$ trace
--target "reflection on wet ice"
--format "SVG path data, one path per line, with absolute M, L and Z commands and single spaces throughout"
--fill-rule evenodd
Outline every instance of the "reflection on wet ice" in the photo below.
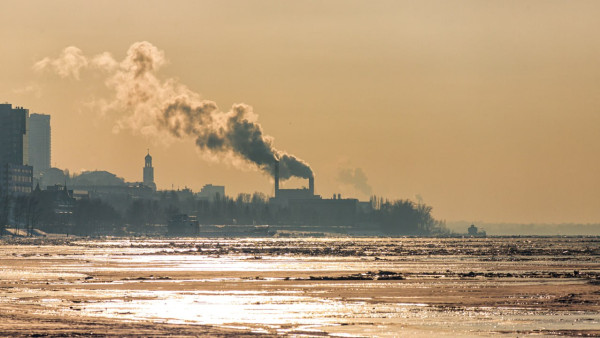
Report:
M 244 327 L 260 333 L 327 332 L 342 335 L 392 335 L 401 332 L 427 336 L 432 334 L 450 336 L 507 332 L 513 334 L 538 330 L 595 329 L 600 326 L 600 315 L 595 305 L 586 303 L 591 282 L 600 277 L 600 246 L 597 239 L 372 239 L 325 238 L 321 239 L 194 239 L 79 241 L 64 246 L 0 246 L 1 271 L 0 303 L 39 305 L 36 311 L 54 311 L 81 316 L 98 316 L 118 319 Z M 395 281 L 375 280 L 339 280 L 341 276 L 380 276 L 382 271 L 396 272 L 403 278 Z M 573 288 L 572 294 L 564 295 L 559 292 L 564 287 Z M 536 290 L 543 287 L 557 292 L 551 294 Z M 567 308 L 574 304 L 583 306 L 579 309 Z M 505 290 L 495 295 L 489 294 L 495 290 Z

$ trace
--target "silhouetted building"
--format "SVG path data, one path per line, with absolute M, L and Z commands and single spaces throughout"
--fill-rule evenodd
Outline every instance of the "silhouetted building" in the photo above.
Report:
M 73 190 L 68 190 L 66 186 L 57 184 L 57 185 L 47 187 L 47 189 L 42 191 L 42 194 L 45 194 L 49 196 L 53 202 L 54 210 L 53 210 L 56 215 L 58 215 L 66 220 L 70 220 L 72 216 L 75 203 L 76 199 L 74 198 L 74 194 Z
M 325 226 L 338 225 L 352 226 L 357 223 L 358 199 L 329 199 L 313 198 L 311 199 L 291 199 L 287 202 L 290 214 L 290 221 L 297 224 L 308 224 Z
M 143 184 L 153 189 L 154 190 L 156 190 L 156 185 L 154 181 L 154 169 L 152 165 L 152 158 L 149 153 L 149 150 L 148 153 L 145 157 L 145 165 L 143 169 Z
M 27 194 L 32 192 L 33 172 L 33 167 L 25 165 L 18 165 L 9 163 L 2 166 L 2 172 L 0 176 L 2 179 L 2 190 L 12 194 Z
M 68 190 L 65 185 L 58 184 L 49 186 L 45 190 L 41 190 L 38 184 L 32 194 L 39 203 L 38 216 L 40 218 L 36 222 L 35 226 L 45 231 L 64 233 L 69 233 L 73 222 L 73 218 L 76 200 L 73 195 L 73 190 Z
M 5 163 L 9 163 L 22 165 L 27 164 L 28 159 L 27 120 L 29 113 L 28 109 L 17 107 L 13 108 L 10 103 L 0 104 L 0 162 Z
M 71 179 L 62 169 L 56 168 L 49 168 L 40 173 L 40 177 L 37 180 L 39 184 L 42 189 L 46 188 L 46 187 L 58 184 L 63 184 Z
M 29 163 L 33 168 L 33 174 L 35 178 L 39 178 L 40 174 L 50 168 L 51 162 L 51 138 L 50 115 L 38 114 L 31 114 L 29 117 L 29 128 L 28 132 L 29 148 Z
M 483 230 L 479 230 L 476 226 L 472 224 L 468 229 L 468 233 L 470 236 L 479 237 L 484 237 L 486 236 L 486 232 Z
M 476 235 L 478 232 L 478 228 L 474 225 L 472 224 L 468 229 L 468 234 L 471 235 Z
M 274 197 L 270 200 L 272 204 L 283 206 L 287 206 L 290 200 L 315 199 L 320 199 L 320 196 L 316 196 L 314 193 L 314 176 L 312 176 L 307 180 L 309 180 L 309 184 L 308 188 L 290 189 L 281 189 L 279 179 L 280 175 L 279 170 L 279 163 L 280 162 L 276 161 L 274 167 L 274 174 L 273 172 L 275 192 Z
M 309 183 L 308 188 L 290 189 L 281 189 L 279 186 L 279 161 L 274 164 L 274 176 L 275 197 L 270 199 L 270 204 L 286 211 L 287 217 L 286 222 L 290 222 L 294 224 L 309 224 L 322 226 L 341 225 L 351 226 L 355 225 L 359 203 L 357 199 L 342 199 L 340 194 L 337 198 L 329 199 L 322 199 L 320 195 L 315 195 L 314 176 L 308 178 Z
M 196 194 L 199 199 L 211 201 L 211 202 L 224 197 L 225 195 L 225 187 L 223 186 L 218 186 L 210 184 L 205 184 L 207 185 L 204 185 L 199 193 Z
M 109 186 L 126 187 L 128 183 L 125 183 L 124 179 L 110 172 L 106 171 L 97 171 L 84 171 L 77 175 L 73 175 L 70 179 L 70 185 L 75 186 Z
M 132 199 L 142 198 L 143 199 L 151 199 L 156 197 L 154 189 L 140 182 L 125 182 L 123 178 L 119 177 L 114 174 L 107 171 L 86 171 L 67 180 L 72 188 L 80 194 L 88 194 L 89 198 L 96 199 L 102 199 L 117 209 L 121 208 L 125 205 Z
M 18 194 L 31 192 L 33 187 L 33 171 L 32 167 L 28 165 L 28 120 L 29 110 L 22 107 L 15 107 L 14 109 L 10 103 L 0 104 L 0 191 Z

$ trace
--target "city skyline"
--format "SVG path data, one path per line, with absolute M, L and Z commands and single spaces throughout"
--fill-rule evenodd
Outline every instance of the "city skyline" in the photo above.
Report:
M 217 161 L 195 147 L 193 138 L 168 139 L 121 125 L 128 112 L 101 109 L 114 98 L 105 84 L 107 75 L 83 65 L 76 73 L 60 74 L 49 67 L 33 67 L 43 60 L 57 60 L 67 47 L 77 47 L 87 59 L 107 52 L 120 62 L 133 44 L 146 40 L 165 55 L 156 77 L 161 81 L 172 79 L 227 112 L 236 102 L 251 105 L 265 134 L 273 137 L 273 145 L 308 162 L 316 174 L 315 193 L 328 198 L 334 193 L 368 199 L 369 192 L 391 198 L 421 199 L 432 207 L 437 219 L 501 222 L 596 223 L 600 220 L 600 164 L 599 103 L 600 49 L 595 33 L 600 27 L 595 17 L 600 5 L 594 2 L 523 2 L 495 3 L 426 1 L 418 4 L 403 2 L 381 2 L 371 7 L 360 1 L 277 5 L 273 2 L 237 3 L 235 9 L 216 2 L 182 2 L 174 5 L 158 2 L 143 7 L 141 2 L 88 4 L 67 1 L 52 5 L 41 2 L 3 2 L 3 13 L 29 13 L 27 22 L 16 21 L 18 16 L 2 17 L 12 28 L 1 33 L 11 52 L 0 56 L 6 71 L 0 86 L 0 101 L 27 108 L 32 113 L 52 115 L 52 166 L 76 172 L 87 170 L 108 170 L 129 181 L 141 181 L 141 163 L 148 147 L 152 152 L 158 189 L 187 186 L 197 191 L 206 183 L 225 185 L 230 194 L 258 191 L 273 194 L 273 180 L 245 163 Z M 292 180 L 286 187 L 306 186 L 305 180 Z M 121 27 L 119 32 L 103 29 L 108 26 Z M 74 8 L 79 15 L 66 17 Z

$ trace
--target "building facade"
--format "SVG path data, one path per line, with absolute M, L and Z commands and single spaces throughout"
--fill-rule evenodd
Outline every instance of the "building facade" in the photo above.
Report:
M 30 114 L 29 119 L 29 129 L 28 133 L 29 147 L 29 163 L 27 163 L 33 167 L 33 174 L 35 178 L 39 178 L 40 174 L 41 173 L 49 169 L 51 165 L 51 136 L 50 115 L 38 114 Z
M 28 122 L 29 110 L 22 107 L 13 107 L 9 103 L 0 104 L 0 192 L 11 194 L 24 194 L 31 193 L 33 186 L 33 171 L 32 167 L 28 165 L 29 160 L 28 147 Z
M 199 193 L 197 193 L 197 197 L 200 199 L 209 201 L 214 202 L 215 200 L 219 200 L 225 197 L 225 186 L 220 186 L 209 184 L 205 184 L 207 185 L 204 185 Z
M 33 169 L 31 166 L 11 164 L 9 163 L 3 166 L 3 190 L 11 194 L 27 194 L 32 192 L 33 180 Z

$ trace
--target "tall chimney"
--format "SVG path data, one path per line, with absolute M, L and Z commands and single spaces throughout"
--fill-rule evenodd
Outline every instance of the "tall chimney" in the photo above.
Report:
M 314 197 L 314 176 L 310 176 L 309 179 L 309 192 L 312 198 L 313 195 Z
M 279 193 L 279 161 L 277 160 L 276 159 L 274 167 L 274 171 L 273 175 L 274 177 L 275 197 L 277 197 Z

